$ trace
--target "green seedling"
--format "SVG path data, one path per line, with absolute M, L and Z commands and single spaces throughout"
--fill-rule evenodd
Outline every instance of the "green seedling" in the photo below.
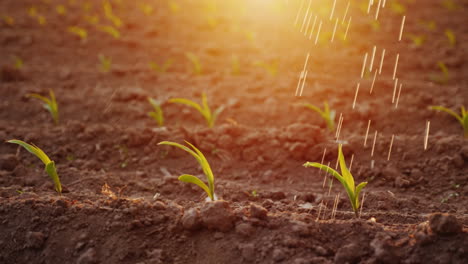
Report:
M 193 68 L 193 72 L 197 75 L 201 75 L 202 73 L 202 66 L 198 57 L 194 54 L 190 52 L 185 53 L 185 55 L 187 58 L 192 64 Z
M 160 65 L 154 62 L 150 62 L 149 65 L 150 68 L 156 72 L 160 73 L 164 73 L 167 72 L 167 71 L 173 63 L 174 62 L 173 59 L 168 59 L 161 65 Z
M 446 29 L 445 32 L 444 32 L 451 46 L 454 47 L 456 43 L 456 38 L 455 34 L 452 30 L 448 29 Z
M 56 9 L 56 12 L 60 15 L 65 15 L 67 10 L 66 11 L 66 7 L 63 5 L 57 5 L 55 9 Z
M 194 108 L 200 112 L 205 119 L 209 128 L 213 127 L 218 116 L 224 109 L 224 105 L 219 107 L 212 113 L 208 105 L 207 97 L 205 93 L 202 93 L 202 105 L 199 104 L 191 100 L 183 98 L 173 98 L 169 100 L 168 101 L 168 102 L 173 103 L 177 103 L 189 106 Z
M 49 90 L 50 98 L 50 99 L 41 95 L 33 93 L 31 94 L 27 94 L 27 97 L 30 97 L 38 99 L 44 102 L 44 108 L 48 110 L 52 116 L 53 119 L 55 124 L 58 124 L 59 120 L 58 105 L 53 90 Z
M 315 167 L 320 169 L 332 175 L 337 179 L 338 179 L 345 189 L 348 195 L 351 205 L 356 217 L 358 217 L 358 210 L 360 206 L 359 199 L 359 195 L 361 191 L 367 184 L 367 182 L 361 182 L 359 185 L 355 186 L 355 182 L 353 177 L 347 167 L 342 150 L 342 146 L 340 143 L 338 150 L 338 157 L 341 171 L 341 175 L 336 171 L 328 166 L 320 163 L 314 162 L 307 162 L 302 166 L 307 167 Z
M 14 18 L 10 16 L 4 15 L 3 14 L 2 19 L 5 23 L 6 24 L 9 26 L 13 26 L 15 21 L 14 22 Z
M 56 169 L 55 162 L 51 160 L 50 159 L 40 148 L 34 145 L 32 145 L 20 140 L 13 139 L 6 142 L 10 143 L 17 144 L 23 147 L 28 151 L 33 154 L 41 160 L 45 165 L 45 170 L 52 180 L 54 184 L 56 190 L 60 195 L 62 191 L 62 188 L 58 174 Z
M 391 11 L 395 13 L 395 14 L 402 15 L 406 12 L 406 10 L 405 6 L 397 1 L 392 1 L 390 4 Z
M 108 57 L 102 54 L 101 53 L 98 57 L 101 64 L 100 65 L 100 70 L 105 73 L 109 72 L 111 68 L 112 64 L 112 58 Z
M 20 58 L 16 56 L 13 57 L 14 61 L 14 68 L 18 70 L 21 70 L 23 68 L 24 64 L 23 60 Z
M 120 27 L 122 26 L 122 22 L 120 18 L 119 18 L 113 13 L 112 6 L 109 2 L 105 1 L 103 4 L 104 13 L 107 19 L 113 23 L 116 27 Z
M 254 66 L 260 67 L 264 69 L 269 72 L 272 76 L 276 76 L 278 72 L 278 68 L 279 64 L 278 60 L 276 60 L 271 63 L 267 63 L 259 61 L 254 62 Z
M 429 20 L 431 21 L 427 21 L 421 20 L 418 22 L 426 29 L 430 31 L 432 31 L 436 30 L 437 26 L 435 22 L 436 21 Z
M 448 108 L 446 108 L 442 106 L 430 106 L 430 108 L 431 110 L 442 111 L 452 116 L 458 120 L 462 126 L 464 131 L 464 134 L 465 138 L 468 138 L 468 113 L 463 105 L 462 107 L 461 105 L 461 111 L 460 115 L 459 115 L 452 110 Z
M 119 39 L 121 36 L 120 32 L 118 30 L 111 26 L 105 25 L 100 25 L 96 27 L 101 31 L 110 35 L 116 39 Z
M 327 126 L 331 132 L 333 132 L 335 127 L 335 121 L 334 123 L 336 113 L 335 112 L 334 110 L 330 110 L 328 103 L 328 102 L 325 101 L 324 104 L 324 110 L 322 110 L 318 107 L 308 103 L 305 103 L 302 105 L 318 113 L 326 122 Z
M 164 121 L 163 112 L 161 106 L 161 102 L 158 101 L 152 98 L 148 97 L 148 99 L 149 103 L 153 106 L 154 110 L 155 111 L 148 112 L 148 115 L 151 117 L 157 122 L 159 126 L 163 126 L 164 125 Z
M 409 38 L 411 39 L 413 44 L 415 47 L 419 47 L 422 46 L 422 45 L 425 41 L 426 37 L 423 35 L 421 35 L 409 34 Z
M 214 191 L 214 176 L 210 166 L 207 160 L 201 151 L 190 143 L 185 141 L 192 149 L 180 144 L 174 142 L 164 141 L 157 144 L 159 145 L 168 145 L 176 147 L 181 149 L 187 152 L 193 156 L 197 160 L 201 167 L 207 179 L 208 187 L 204 182 L 198 178 L 192 175 L 186 174 L 181 175 L 178 179 L 183 182 L 192 183 L 197 185 L 203 189 L 207 194 L 211 201 L 215 201 L 216 197 Z
M 439 61 L 437 64 L 441 72 L 441 74 L 434 74 L 430 76 L 430 79 L 435 82 L 443 84 L 444 83 L 448 82 L 450 78 L 449 71 L 445 63 Z
M 446 0 L 442 1 L 442 6 L 448 10 L 450 11 L 454 11 L 458 9 L 458 5 L 456 4 L 451 0 Z
M 85 40 L 87 39 L 88 35 L 87 31 L 85 29 L 75 26 L 70 26 L 72 27 L 68 27 L 68 32 L 73 33 L 71 34 L 77 35 L 80 39 Z

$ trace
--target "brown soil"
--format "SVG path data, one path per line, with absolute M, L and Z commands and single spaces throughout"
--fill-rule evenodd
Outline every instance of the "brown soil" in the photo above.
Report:
M 329 42 L 334 23 L 328 19 L 332 1 L 313 1 L 323 22 L 322 37 L 317 45 L 300 33 L 304 10 L 295 28 L 294 23 L 301 1 L 174 0 L 154 1 L 110 1 L 114 14 L 122 20 L 119 40 L 97 29 L 84 16 L 97 14 L 100 24 L 113 25 L 104 15 L 101 1 L 92 1 L 88 12 L 81 1 L 2 0 L 0 4 L 0 15 L 14 18 L 13 24 L 4 19 L 0 23 L 0 140 L 19 139 L 36 144 L 56 162 L 64 190 L 61 196 L 56 193 L 39 160 L 14 144 L 0 144 L 0 263 L 418 263 L 468 263 L 468 142 L 459 123 L 448 115 L 426 109 L 431 105 L 442 105 L 454 109 L 466 104 L 468 97 L 468 33 L 468 1 L 444 1 L 456 4 L 453 10 L 436 1 L 400 1 L 406 8 L 406 20 L 402 42 L 398 41 L 402 15 L 394 13 L 395 1 L 389 1 L 379 12 L 380 29 L 374 29 L 375 2 L 370 15 L 366 15 L 367 1 L 352 1 L 348 14 L 352 19 L 347 41 L 341 40 L 347 24 L 339 24 L 336 40 Z M 304 102 L 320 105 L 326 100 L 344 118 L 340 137 L 348 163 L 353 159 L 352 171 L 357 182 L 368 181 L 362 213 L 359 219 L 355 218 L 343 187 L 335 179 L 332 185 L 319 170 L 301 166 L 307 161 L 320 162 L 326 147 L 324 162 L 335 166 L 338 144 L 318 114 L 300 106 Z M 193 143 L 207 156 L 215 175 L 217 202 L 205 202 L 206 194 L 195 185 L 179 182 L 176 177 L 184 173 L 205 176 L 192 156 L 176 148 L 156 145 L 163 140 Z M 147 114 L 151 109 L 147 96 L 164 101 L 173 97 L 184 97 L 199 101 L 203 92 L 207 93 L 211 107 L 226 106 L 213 129 L 207 128 L 200 114 L 181 104 L 162 103 L 166 125 L 160 128 Z M 364 53 L 371 54 L 374 44 L 377 48 L 374 65 L 379 65 L 382 48 L 386 49 L 383 71 L 377 78 L 372 95 L 368 92 L 374 76 L 370 73 L 360 79 Z M 47 95 L 49 88 L 54 90 L 59 104 L 60 124 L 54 125 L 49 114 L 37 100 L 26 97 L 31 92 Z M 394 82 L 392 77 L 396 54 L 400 54 L 397 77 L 403 85 L 398 108 L 392 102 Z M 302 96 L 295 96 L 298 79 L 308 51 L 310 55 L 307 79 Z M 175 63 L 164 73 L 158 73 L 147 67 L 151 60 L 160 64 L 171 58 Z M 185 52 L 198 55 L 203 68 L 202 75 L 195 75 Z M 98 54 L 113 58 L 109 73 L 100 72 Z M 88 37 L 84 41 L 66 30 L 70 25 L 87 29 Z M 449 70 L 449 79 L 436 81 L 433 76 L 441 76 L 437 62 L 443 62 Z M 32 6 L 47 20 L 43 26 L 27 12 Z M 257 61 L 279 65 L 276 75 L 257 65 Z M 343 17 L 347 1 L 337 1 L 335 17 Z M 425 42 L 419 47 L 408 37 L 412 34 L 425 36 Z M 240 67 L 239 74 L 232 74 L 232 56 L 237 56 Z M 444 32 L 447 28 L 455 33 L 456 43 L 451 46 Z M 427 120 L 431 123 L 427 150 L 424 146 Z M 143 2 L 153 7 L 152 13 L 146 16 L 141 6 Z M 18 69 L 14 67 L 14 56 L 23 59 L 24 65 Z M 361 83 L 355 109 L 353 103 L 357 82 Z M 369 119 L 371 126 L 366 146 L 363 145 Z M 61 3 L 67 8 L 62 16 L 55 9 Z M 436 22 L 436 29 L 428 29 L 422 22 Z M 333 205 L 337 193 L 340 198 L 334 218 Z M 373 157 L 371 153 L 375 130 L 378 134 Z M 388 154 L 391 136 L 395 134 L 390 160 Z

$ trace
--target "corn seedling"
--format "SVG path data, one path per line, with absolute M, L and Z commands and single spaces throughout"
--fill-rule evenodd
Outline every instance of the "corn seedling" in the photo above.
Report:
M 342 146 L 340 143 L 338 150 L 338 157 L 341 171 L 341 175 L 336 171 L 328 166 L 320 163 L 314 162 L 307 162 L 302 166 L 307 167 L 315 167 L 320 169 L 334 176 L 342 184 L 346 191 L 348 195 L 351 205 L 356 217 L 358 217 L 358 210 L 360 206 L 359 199 L 359 195 L 361 191 L 367 184 L 367 182 L 362 182 L 356 186 L 354 179 L 352 175 L 348 169 L 342 151 Z
M 96 25 L 98 24 L 100 20 L 98 16 L 96 15 L 85 15 L 84 18 L 84 20 L 88 22 L 89 24 Z
M 14 24 L 14 19 L 10 16 L 4 15 L 3 14 L 2 19 L 6 25 L 11 26 L 15 25 Z
M 262 62 L 258 61 L 254 62 L 254 66 L 260 67 L 264 69 L 269 72 L 272 76 L 276 76 L 278 72 L 278 69 L 279 63 L 276 59 L 275 61 L 269 64 L 269 63 Z
M 439 61 L 437 64 L 441 72 L 441 74 L 434 74 L 430 76 L 430 79 L 435 82 L 443 84 L 444 83 L 448 82 L 450 78 L 449 71 L 445 63 Z
M 195 176 L 187 174 L 180 175 L 178 179 L 183 182 L 192 183 L 197 185 L 204 190 L 207 194 L 211 201 L 215 201 L 216 197 L 214 191 L 214 176 L 210 166 L 207 160 L 201 151 L 190 143 L 185 141 L 192 149 L 180 144 L 174 142 L 164 141 L 157 144 L 159 145 L 167 145 L 176 147 L 181 149 L 187 152 L 193 156 L 198 162 L 202 168 L 204 173 L 207 178 L 208 186 L 201 180 Z
M 412 42 L 415 47 L 419 47 L 422 46 L 422 45 L 425 41 L 426 37 L 423 35 L 421 35 L 409 34 L 409 38 L 410 38 Z
M 454 11 L 458 9 L 457 3 L 456 5 L 453 1 L 454 0 L 445 0 L 443 1 L 442 2 L 442 6 L 448 10 L 450 11 Z
M 68 27 L 68 32 L 69 32 L 77 36 L 82 40 L 86 40 L 88 35 L 87 31 L 84 29 L 80 27 L 74 26 L 70 26 L 72 27 Z
M 113 27 L 111 26 L 103 25 L 99 25 L 97 28 L 101 31 L 110 35 L 114 37 L 115 39 L 119 39 L 121 35 L 119 31 Z
M 102 54 L 101 53 L 98 57 L 101 64 L 100 65 L 100 70 L 105 73 L 109 72 L 111 68 L 112 64 L 112 58 L 108 57 Z
M 103 4 L 104 13 L 107 19 L 113 23 L 116 27 L 120 27 L 122 26 L 122 22 L 120 18 L 119 18 L 113 13 L 112 6 L 109 2 L 105 1 Z
M 446 29 L 445 32 L 445 34 L 451 46 L 454 47 L 456 43 L 456 37 L 453 31 L 449 29 Z
M 159 126 L 163 126 L 164 124 L 164 120 L 163 113 L 160 102 L 152 98 L 148 97 L 148 99 L 149 103 L 153 106 L 154 110 L 155 111 L 148 112 L 148 115 L 154 119 L 158 124 Z
M 461 112 L 460 115 L 459 115 L 452 110 L 448 108 L 446 108 L 442 106 L 430 106 L 430 109 L 438 111 L 442 111 L 452 116 L 458 120 L 462 126 L 464 130 L 464 134 L 465 138 L 468 138 L 468 113 L 463 105 L 461 108 Z
M 49 91 L 50 97 L 50 99 L 41 95 L 33 93 L 34 94 L 28 94 L 27 96 L 41 100 L 44 104 L 44 108 L 48 110 L 52 116 L 53 119 L 55 124 L 58 124 L 59 120 L 58 106 L 57 103 L 54 92 L 51 90 Z
M 56 8 L 56 12 L 60 15 L 65 15 L 66 13 L 66 9 L 64 5 L 57 5 Z
M 149 67 L 156 72 L 160 73 L 164 73 L 167 72 L 167 71 L 173 63 L 174 62 L 173 59 L 168 59 L 161 65 L 160 65 L 155 62 L 151 62 L 149 63 Z
M 24 64 L 23 60 L 20 58 L 16 56 L 13 57 L 14 61 L 14 68 L 18 70 L 21 70 L 23 68 Z
M 335 121 L 334 123 L 336 113 L 335 112 L 333 109 L 331 112 L 328 104 L 329 103 L 325 101 L 324 104 L 324 110 L 322 110 L 318 107 L 314 105 L 307 103 L 305 103 L 302 105 L 318 113 L 326 122 L 327 126 L 331 132 L 333 132 L 335 128 Z
M 62 191 L 62 188 L 58 174 L 56 169 L 55 162 L 51 160 L 50 159 L 40 148 L 34 145 L 31 145 L 23 141 L 13 139 L 15 140 L 10 140 L 6 142 L 10 143 L 17 144 L 23 147 L 28 151 L 33 154 L 41 160 L 45 165 L 45 169 L 47 173 L 50 177 L 54 183 L 55 189 L 60 195 Z
M 191 100 L 183 98 L 173 98 L 168 100 L 168 102 L 173 103 L 177 103 L 189 106 L 194 108 L 202 114 L 202 115 L 205 119 L 209 128 L 213 127 L 218 116 L 224 109 L 224 105 L 219 107 L 212 113 L 208 105 L 207 97 L 205 93 L 203 93 L 202 96 L 202 105 L 199 104 Z
M 391 11 L 395 13 L 395 14 L 402 15 L 406 12 L 406 10 L 405 6 L 397 1 L 392 1 L 390 5 Z
M 192 64 L 193 68 L 193 72 L 198 75 L 201 75 L 202 73 L 202 67 L 199 58 L 194 54 L 190 52 L 185 53 L 185 55 L 187 58 Z

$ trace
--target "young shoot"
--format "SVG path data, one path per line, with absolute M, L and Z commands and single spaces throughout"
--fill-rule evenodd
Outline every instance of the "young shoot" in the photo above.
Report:
M 409 36 L 408 36 L 411 40 L 414 46 L 414 47 L 418 47 L 423 46 L 421 45 L 425 42 L 426 38 L 424 35 L 421 35 L 409 34 Z
M 201 75 L 202 73 L 202 66 L 198 57 L 194 54 L 190 52 L 185 53 L 185 55 L 187 58 L 192 64 L 193 68 L 193 72 L 197 75 Z
M 320 169 L 332 175 L 337 179 L 338 179 L 345 189 L 348 195 L 351 205 L 356 217 L 358 217 L 358 210 L 360 206 L 359 199 L 359 195 L 361 191 L 367 184 L 367 182 L 361 182 L 359 185 L 355 186 L 354 178 L 348 169 L 342 151 L 342 146 L 340 143 L 338 150 L 338 157 L 341 171 L 341 175 L 336 171 L 328 166 L 320 163 L 314 162 L 307 162 L 302 166 L 307 167 L 315 167 Z
M 112 64 L 112 58 L 106 56 L 100 53 L 98 57 L 101 64 L 100 65 L 100 70 L 105 73 L 109 72 L 111 68 Z
M 53 90 L 49 90 L 50 98 L 50 99 L 41 95 L 33 93 L 31 94 L 27 94 L 27 97 L 30 97 L 35 98 L 41 100 L 44 104 L 44 108 L 48 110 L 50 113 L 53 119 L 55 124 L 58 124 L 59 120 L 58 105 Z
M 210 166 L 208 162 L 202 152 L 197 148 L 190 143 L 185 141 L 192 149 L 180 144 L 173 142 L 167 141 L 164 141 L 157 144 L 160 145 L 168 145 L 176 147 L 181 149 L 187 152 L 193 156 L 197 160 L 201 167 L 207 179 L 208 186 L 201 180 L 195 176 L 187 174 L 180 175 L 178 179 L 183 182 L 192 183 L 197 185 L 204 190 L 207 194 L 211 201 L 215 201 L 216 197 L 214 191 L 214 176 Z
M 205 119 L 209 128 L 213 127 L 218 116 L 224 109 L 224 106 L 220 106 L 213 112 L 212 113 L 208 105 L 207 97 L 205 93 L 202 93 L 202 105 L 199 104 L 191 100 L 183 98 L 173 98 L 168 100 L 168 102 L 173 103 L 177 103 L 189 106 L 196 109 L 199 113 L 200 112 Z
M 20 70 L 22 69 L 24 65 L 24 61 L 20 58 L 16 56 L 13 57 L 14 61 L 14 67 L 15 69 Z
M 327 126 L 331 132 L 333 132 L 335 128 L 335 116 L 336 114 L 334 110 L 330 111 L 330 109 L 328 104 L 329 103 L 325 101 L 324 104 L 324 110 L 322 110 L 318 107 L 308 103 L 305 103 L 302 105 L 318 113 L 326 122 Z
M 23 147 L 28 151 L 33 154 L 37 157 L 43 162 L 45 166 L 45 170 L 52 180 L 54 184 L 56 190 L 60 195 L 62 191 L 62 188 L 60 180 L 56 169 L 55 162 L 51 160 L 50 159 L 40 148 L 34 145 L 32 145 L 20 140 L 13 139 L 6 142 L 10 143 L 17 144 Z
M 451 47 L 454 47 L 456 43 L 456 38 L 455 34 L 452 30 L 448 29 L 446 29 L 445 32 L 445 34 L 448 40 Z
M 99 30 L 110 35 L 116 39 L 119 39 L 121 35 L 119 31 L 113 27 L 111 26 L 105 25 L 102 25 L 98 26 L 98 28 Z
M 159 126 L 163 126 L 164 124 L 164 120 L 163 113 L 160 102 L 152 98 L 148 97 L 148 99 L 149 103 L 153 106 L 154 110 L 155 111 L 148 112 L 148 115 L 154 119 L 158 124 Z
M 467 138 L 468 138 L 468 113 L 463 105 L 462 107 L 461 105 L 461 114 L 459 115 L 452 110 L 448 108 L 446 108 L 442 106 L 430 106 L 430 108 L 431 110 L 442 111 L 452 116 L 458 120 L 461 124 L 464 130 L 464 137 Z
M 86 40 L 88 35 L 86 30 L 80 27 L 74 26 L 72 26 L 68 28 L 68 32 L 69 32 L 77 36 L 82 40 Z
M 431 80 L 438 83 L 443 84 L 449 81 L 450 77 L 448 67 L 443 62 L 439 61 L 437 64 L 441 72 L 441 74 L 432 74 L 430 77 Z
M 167 72 L 167 71 L 173 63 L 174 62 L 173 59 L 168 59 L 161 65 L 160 65 L 155 62 L 150 62 L 149 64 L 150 68 L 156 72 L 161 73 L 163 73 Z

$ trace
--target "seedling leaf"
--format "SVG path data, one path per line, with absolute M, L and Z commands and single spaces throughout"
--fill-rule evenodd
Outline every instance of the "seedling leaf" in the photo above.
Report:
M 202 67 L 199 58 L 194 54 L 190 52 L 188 52 L 184 54 L 187 58 L 192 64 L 194 73 L 197 75 L 201 75 L 202 73 Z
M 328 127 L 330 131 L 334 132 L 334 126 L 335 126 L 334 122 L 335 118 L 335 111 L 330 111 L 329 106 L 327 102 L 324 102 L 324 110 L 322 110 L 316 106 L 308 103 L 305 103 L 302 105 L 316 112 L 325 120 Z
M 196 177 L 192 175 L 184 174 L 180 176 L 179 175 L 178 179 L 183 182 L 192 183 L 197 185 L 203 189 L 207 194 L 210 193 L 208 186 L 202 181 Z
M 148 111 L 148 115 L 154 119 L 155 119 L 159 126 L 163 126 L 164 124 L 164 119 L 163 112 L 161 106 L 159 102 L 152 98 L 148 97 L 148 99 L 149 103 L 153 106 L 154 110 L 155 111 L 149 112 Z
M 44 102 L 44 108 L 48 110 L 52 116 L 55 124 L 58 124 L 59 120 L 58 105 L 53 90 L 49 90 L 50 98 L 50 99 L 35 93 L 31 94 L 27 94 L 27 97 L 30 97 L 38 99 Z
M 205 93 L 203 93 L 202 96 L 202 105 L 199 104 L 191 100 L 183 98 L 173 98 L 168 100 L 168 102 L 173 103 L 177 103 L 186 105 L 196 109 L 196 110 L 200 112 L 205 119 L 208 125 L 211 129 L 214 125 L 217 117 L 224 109 L 224 105 L 216 109 L 214 113 L 212 113 L 208 105 L 208 103 L 207 98 Z
M 464 106 L 461 107 L 461 113 L 459 116 L 457 113 L 450 109 L 442 106 L 430 106 L 429 108 L 433 110 L 440 111 L 444 112 L 452 116 L 458 120 L 462 126 L 464 130 L 464 134 L 465 138 L 468 138 L 468 114 L 466 111 Z

